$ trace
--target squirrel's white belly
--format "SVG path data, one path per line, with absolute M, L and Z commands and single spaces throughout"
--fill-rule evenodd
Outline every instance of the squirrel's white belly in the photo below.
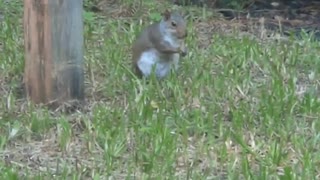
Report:
M 142 53 L 140 58 L 137 63 L 138 66 L 143 75 L 147 77 L 151 75 L 151 74 L 154 69 L 156 77 L 160 79 L 165 77 L 171 71 L 172 65 L 175 70 L 177 70 L 178 69 L 179 55 L 178 53 L 170 56 L 164 56 L 162 57 L 157 50 L 153 49 L 152 49 Z

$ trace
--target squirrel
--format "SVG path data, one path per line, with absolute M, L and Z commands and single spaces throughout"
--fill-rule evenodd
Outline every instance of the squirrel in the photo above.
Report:
M 171 69 L 177 70 L 180 57 L 185 57 L 187 54 L 187 49 L 184 42 L 185 39 L 188 35 L 187 30 L 187 26 L 186 22 L 182 16 L 177 12 L 171 12 L 168 10 L 162 13 L 162 18 L 160 22 L 154 23 L 146 27 L 141 33 L 138 37 L 133 44 L 132 49 L 132 57 L 135 74 L 140 78 L 145 77 L 149 77 L 154 71 L 157 79 L 162 79 L 167 76 Z

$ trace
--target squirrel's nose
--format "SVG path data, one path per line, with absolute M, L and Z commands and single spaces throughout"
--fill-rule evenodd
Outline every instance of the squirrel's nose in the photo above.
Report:
M 185 32 L 180 34 L 182 34 L 182 37 L 180 38 L 186 38 L 188 36 L 188 32 L 187 31 L 183 31 Z
M 183 39 L 187 37 L 188 35 L 187 31 L 183 31 L 182 33 L 180 30 L 178 38 L 181 39 Z

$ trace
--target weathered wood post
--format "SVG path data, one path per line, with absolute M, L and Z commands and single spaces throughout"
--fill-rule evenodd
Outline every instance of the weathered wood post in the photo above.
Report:
M 83 100 L 84 96 L 84 81 L 83 58 L 83 22 L 82 16 L 83 0 L 24 0 L 24 29 L 25 51 L 25 66 L 24 81 L 26 93 L 28 98 L 35 103 L 56 104 L 60 104 L 70 100 Z

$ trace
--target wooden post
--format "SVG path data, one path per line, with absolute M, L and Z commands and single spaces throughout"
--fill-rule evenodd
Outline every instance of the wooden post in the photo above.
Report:
M 84 96 L 83 49 L 83 27 L 82 14 L 83 0 L 24 0 L 24 29 L 25 51 L 25 68 L 24 81 L 27 97 L 35 103 L 43 103 L 47 104 L 56 103 L 60 104 L 70 100 L 83 100 Z

